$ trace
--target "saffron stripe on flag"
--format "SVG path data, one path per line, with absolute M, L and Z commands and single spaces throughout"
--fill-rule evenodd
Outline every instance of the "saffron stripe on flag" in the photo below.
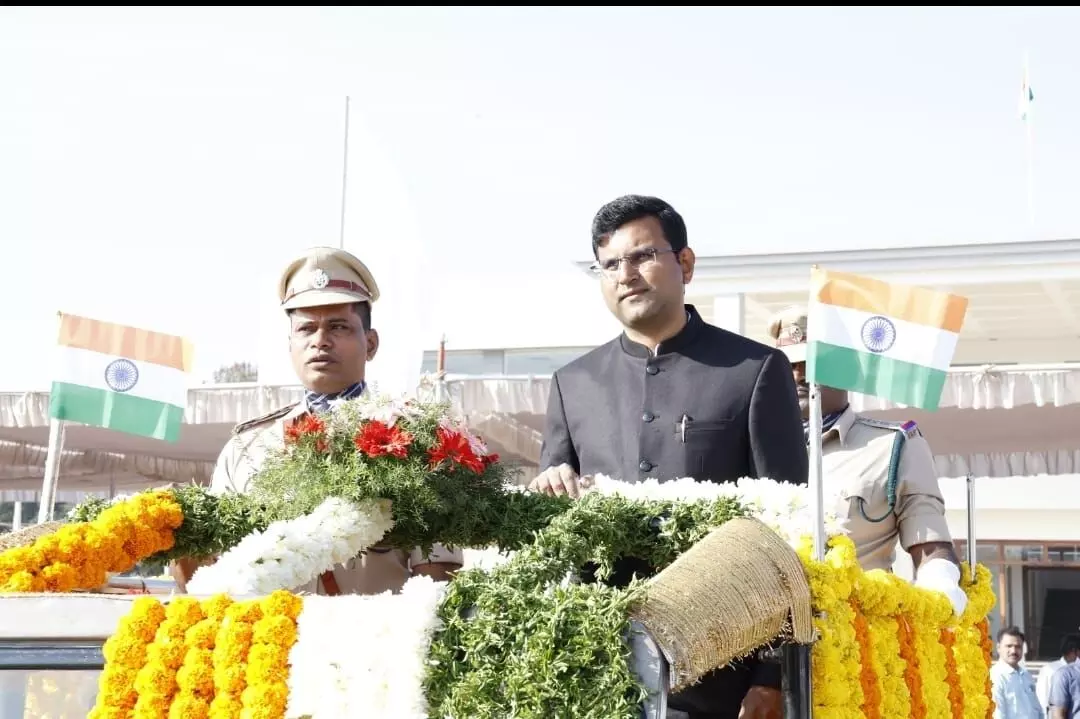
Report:
M 880 280 L 848 273 L 830 271 L 814 268 L 811 274 L 811 301 L 849 308 L 871 314 L 928 326 L 955 333 L 959 332 L 963 324 L 968 304 L 967 298 L 926 288 L 888 283 Z
M 183 372 L 190 372 L 193 364 L 192 345 L 182 337 L 62 313 L 59 340 L 59 345 L 97 352 L 138 362 L 155 364 L 174 368 Z
M 184 413 L 183 407 L 107 390 L 62 382 L 53 382 L 50 393 L 50 416 L 62 420 L 77 422 L 146 437 L 173 442 L 178 440 Z
M 807 367 L 814 367 L 812 381 L 822 386 L 838 388 L 886 399 L 895 403 L 930 411 L 937 410 L 947 376 L 946 371 L 907 362 L 880 355 L 815 341 L 808 345 Z

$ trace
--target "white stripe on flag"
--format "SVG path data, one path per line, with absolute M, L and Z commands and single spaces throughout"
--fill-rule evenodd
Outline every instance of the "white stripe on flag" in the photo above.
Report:
M 888 358 L 945 371 L 950 365 L 958 339 L 958 334 L 938 328 L 894 318 L 887 318 L 895 329 L 895 338 L 891 347 L 884 352 L 876 353 Z M 810 304 L 808 315 L 808 327 L 812 341 L 818 341 L 863 352 L 870 352 L 863 340 L 862 333 L 866 321 L 877 315 L 858 310 L 819 302 Z
M 113 392 L 106 380 L 106 370 L 110 363 L 120 358 L 88 350 L 59 345 L 53 377 L 54 381 L 84 386 Z M 185 408 L 187 404 L 188 375 L 178 369 L 148 362 L 133 362 L 138 371 L 138 379 L 134 386 L 123 394 L 174 405 Z

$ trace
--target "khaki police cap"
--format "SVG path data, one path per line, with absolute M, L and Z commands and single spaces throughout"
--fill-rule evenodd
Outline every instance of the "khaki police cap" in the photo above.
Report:
M 806 307 L 796 305 L 788 307 L 772 316 L 770 321 L 768 331 L 774 342 L 776 347 L 785 353 L 791 363 L 805 362 L 807 355 L 807 325 L 808 313 Z
M 374 303 L 379 298 L 379 289 L 369 269 L 357 258 L 344 250 L 327 247 L 316 247 L 307 250 L 298 258 L 289 264 L 281 276 L 279 283 L 279 298 L 284 309 L 290 309 L 362 302 Z

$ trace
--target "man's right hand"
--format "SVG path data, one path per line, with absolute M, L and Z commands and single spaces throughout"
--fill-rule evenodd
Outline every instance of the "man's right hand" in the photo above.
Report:
M 558 466 L 548 468 L 538 475 L 528 486 L 528 490 L 542 493 L 552 496 L 568 495 L 573 498 L 580 497 L 582 489 L 588 488 L 591 484 L 591 477 L 580 477 L 574 469 L 567 464 L 562 464 Z

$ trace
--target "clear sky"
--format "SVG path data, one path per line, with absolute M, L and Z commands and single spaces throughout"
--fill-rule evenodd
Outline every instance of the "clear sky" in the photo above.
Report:
M 273 280 L 282 265 L 304 246 L 339 242 L 344 95 L 353 99 L 345 247 L 369 262 L 387 295 L 374 312 L 384 337 L 383 373 L 447 333 L 451 347 L 594 343 L 616 333 L 593 283 L 570 264 L 590 256 L 588 224 L 600 204 L 628 191 L 660 195 L 684 213 L 698 254 L 769 252 L 1077 236 L 1080 189 L 1078 9 L 476 9 L 100 9 L 0 8 L 0 246 L 5 278 L 0 295 L 9 318 L 0 369 L 0 389 L 47 387 L 57 309 L 182 334 L 196 342 L 199 380 L 234 359 L 258 361 L 269 381 L 289 380 Z M 1035 117 L 1036 224 L 1027 223 L 1025 130 L 1016 109 L 1026 50 L 1030 55 Z

